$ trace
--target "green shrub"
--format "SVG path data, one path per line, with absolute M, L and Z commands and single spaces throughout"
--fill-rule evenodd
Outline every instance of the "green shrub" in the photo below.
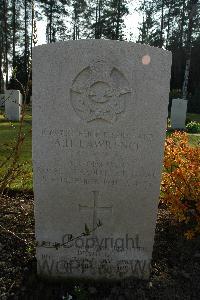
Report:
M 193 133 L 200 133 L 200 123 L 199 123 L 195 121 L 190 121 L 192 122 L 189 122 L 186 126 L 187 131 Z

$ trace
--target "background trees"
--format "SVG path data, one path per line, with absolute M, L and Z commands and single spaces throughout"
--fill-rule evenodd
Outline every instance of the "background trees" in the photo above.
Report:
M 178 92 L 173 95 L 189 99 L 189 104 L 188 108 L 190 112 L 200 112 L 200 97 L 198 101 L 200 90 L 200 28 L 200 5 L 198 0 L 157 0 L 153 1 L 149 0 L 140 1 L 139 11 L 142 13 L 143 19 L 140 25 L 140 32 L 138 41 L 142 43 L 147 43 L 153 46 L 162 47 L 171 51 L 173 55 L 171 86 L 172 91 L 173 90 Z
M 27 80 L 28 67 L 32 54 L 33 41 L 32 34 L 35 33 L 35 21 L 43 20 L 46 24 L 46 42 L 50 43 L 62 40 L 72 39 L 75 40 L 83 38 L 93 38 L 98 39 L 102 38 L 118 40 L 126 40 L 124 20 L 129 13 L 131 2 L 130 0 L 19 0 L 0 0 L 0 92 L 3 92 L 4 86 L 9 87 L 13 87 L 14 81 L 9 82 L 11 74 L 11 70 L 17 67 L 17 73 L 24 84 Z M 190 99 L 189 106 L 190 111 L 200 112 L 199 96 L 200 90 L 200 5 L 198 0 L 138 0 L 138 7 L 137 9 L 141 16 L 141 21 L 139 25 L 139 31 L 138 42 L 164 48 L 173 52 L 173 58 L 171 88 L 174 92 L 173 93 Z

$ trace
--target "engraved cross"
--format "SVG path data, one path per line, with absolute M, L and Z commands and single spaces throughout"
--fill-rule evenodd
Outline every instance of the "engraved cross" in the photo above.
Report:
M 93 195 L 93 204 L 95 204 L 91 207 L 92 206 L 84 206 L 79 204 L 79 211 L 93 211 L 93 229 L 96 228 L 98 220 L 98 213 L 99 211 L 112 212 L 112 206 L 98 206 L 99 191 L 92 191 Z

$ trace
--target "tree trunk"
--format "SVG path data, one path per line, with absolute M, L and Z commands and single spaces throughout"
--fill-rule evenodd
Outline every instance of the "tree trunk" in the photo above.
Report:
M 34 7 L 34 0 L 32 2 L 32 7 L 31 22 L 31 60 L 32 58 L 32 53 L 33 45 L 34 33 L 35 35 L 34 28 L 34 24 L 35 26 L 34 21 L 35 16 Z
M 117 16 L 116 31 L 116 40 L 119 40 L 120 23 L 121 9 L 121 0 L 118 0 L 117 3 Z
M 50 3 L 50 11 L 49 26 L 49 39 L 50 43 L 52 43 L 52 39 L 53 31 L 52 29 L 53 25 L 53 1 L 51 0 Z
M 181 14 L 181 18 L 180 33 L 180 38 L 179 45 L 181 49 L 183 46 L 183 36 L 184 30 L 185 14 L 185 8 L 186 4 L 185 2 L 187 1 L 183 0 L 183 5 Z
M 5 38 L 5 47 L 4 58 L 5 64 L 6 80 L 6 90 L 8 87 L 8 38 L 7 21 L 7 4 L 6 0 L 3 0 L 3 4 L 4 20 L 4 26 L 3 35 Z
M 192 34 L 194 22 L 194 17 L 197 10 L 197 6 L 198 0 L 191 0 L 189 4 L 189 16 L 188 31 L 186 47 L 186 62 L 184 78 L 182 90 L 182 95 L 183 99 L 187 99 L 188 85 L 189 80 L 189 76 L 191 60 L 192 39 Z
M 2 26 L 0 29 L 1 30 L 0 35 L 0 94 L 3 94 L 4 92 L 4 85 L 3 70 L 3 37 Z
M 14 70 L 15 66 L 15 58 L 16 54 L 15 56 L 16 51 L 15 51 L 16 35 L 16 9 L 15 0 L 13 0 L 12 3 L 12 26 L 13 32 L 12 47 L 12 51 L 13 49 L 12 53 L 13 57 L 12 58 L 12 67 Z
M 159 45 L 161 49 L 163 45 L 163 35 L 164 21 L 164 0 L 162 0 L 161 13 L 161 17 L 160 32 L 160 45 Z
M 102 35 L 102 31 L 101 18 L 101 14 L 102 0 L 99 0 L 98 15 L 98 38 L 100 39 Z
M 145 40 L 146 32 L 145 27 L 146 27 L 145 23 L 146 15 L 146 0 L 144 0 L 142 10 L 143 8 L 143 19 L 142 26 L 141 39 L 141 43 L 143 44 Z
M 99 37 L 99 26 L 98 22 L 99 22 L 98 18 L 99 4 L 99 0 L 97 0 L 96 3 L 96 11 L 95 26 L 95 39 L 98 39 Z
M 25 0 L 24 5 L 25 5 L 24 10 L 24 59 L 26 79 L 28 78 L 28 65 L 29 55 L 28 51 L 29 53 L 28 37 L 28 19 L 27 10 L 28 2 L 29 1 Z
M 170 24 L 171 12 L 172 6 L 174 3 L 174 1 L 171 1 L 169 5 L 168 12 L 167 28 L 166 45 L 166 49 L 167 47 L 169 42 L 170 32 L 171 27 Z
M 77 40 L 78 38 L 78 15 L 77 10 L 76 3 L 74 3 L 74 21 L 73 36 L 73 40 Z

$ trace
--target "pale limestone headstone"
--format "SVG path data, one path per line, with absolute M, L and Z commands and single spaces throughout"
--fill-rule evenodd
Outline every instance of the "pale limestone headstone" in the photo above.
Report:
M 153 246 L 159 195 L 168 102 L 171 59 L 171 53 L 160 49 L 134 43 L 100 40 L 82 40 L 65 42 L 35 47 L 33 51 L 33 151 L 35 211 L 38 271 L 40 275 L 54 277 L 104 279 L 116 279 L 130 277 L 148 278 Z M 91 232 L 88 237 L 81 234 L 87 232 L 87 226 Z M 56 250 L 55 243 L 60 243 Z
M 0 107 L 4 107 L 5 105 L 5 94 L 0 94 Z
M 5 93 L 5 113 L 8 120 L 13 121 L 19 121 L 21 117 L 22 105 L 22 95 L 19 90 L 6 90 Z
M 187 105 L 188 101 L 183 99 L 177 98 L 179 99 L 172 99 L 171 116 L 171 127 L 174 129 L 185 129 L 185 125 L 187 109 Z

